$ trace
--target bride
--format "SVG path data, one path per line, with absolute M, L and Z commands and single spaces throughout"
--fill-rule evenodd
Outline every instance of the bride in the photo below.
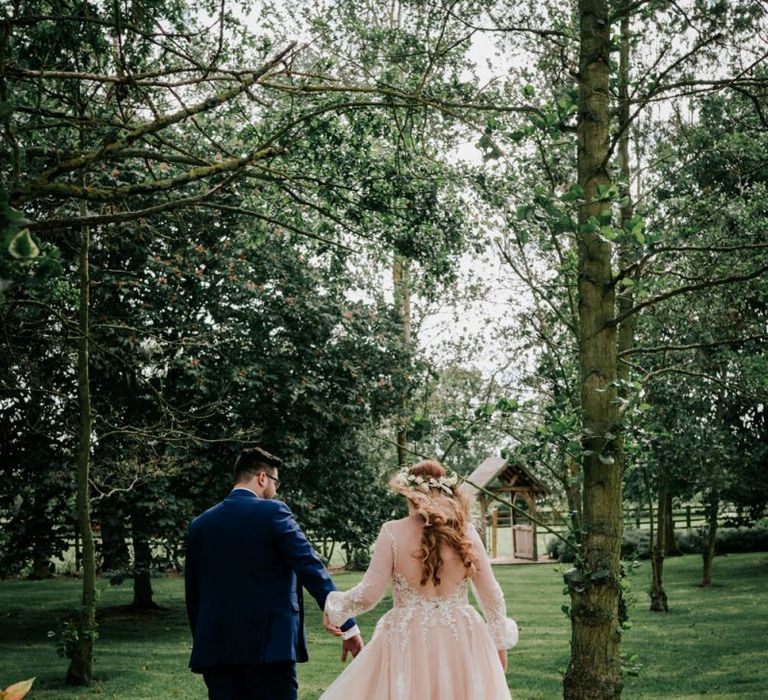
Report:
M 399 472 L 389 485 L 408 500 L 409 517 L 383 524 L 373 551 L 371 563 L 361 582 L 346 592 L 330 592 L 323 613 L 327 626 L 339 626 L 347 619 L 372 609 L 381 599 L 389 582 L 392 586 L 393 608 L 380 618 L 370 642 L 322 695 L 320 700 L 347 700 L 352 697 L 371 700 L 507 700 L 512 697 L 506 684 L 507 650 L 517 643 L 517 624 L 506 616 L 505 601 L 479 536 L 469 520 L 467 499 L 457 491 L 457 475 L 447 476 L 444 467 L 429 459 Z M 485 622 L 467 600 L 467 581 L 487 620 Z

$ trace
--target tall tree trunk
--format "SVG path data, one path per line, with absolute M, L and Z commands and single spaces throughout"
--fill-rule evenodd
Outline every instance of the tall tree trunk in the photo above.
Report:
M 611 185 L 607 169 L 610 120 L 609 94 L 610 25 L 606 0 L 579 0 L 580 37 L 578 143 L 578 177 L 586 201 L 579 209 L 578 255 L 579 289 L 579 350 L 583 438 L 583 517 L 586 532 L 583 543 L 583 560 L 577 563 L 577 582 L 571 578 L 571 657 L 564 679 L 564 698 L 569 699 L 596 698 L 620 698 L 622 689 L 619 618 L 620 588 L 620 547 L 622 532 L 622 451 L 616 389 L 617 355 L 614 282 L 611 259 L 611 245 L 601 237 L 592 217 L 599 221 L 610 213 L 610 204 L 601 198 L 597 188 Z
M 712 566 L 716 548 L 716 542 L 718 522 L 717 521 L 719 505 L 719 492 L 717 486 L 713 483 L 707 496 L 705 503 L 705 508 L 707 527 L 702 549 L 703 562 L 702 577 L 702 586 L 707 587 L 711 585 L 712 577 Z
M 665 468 L 661 468 L 659 476 L 656 538 L 654 542 L 652 529 L 650 542 L 651 550 L 652 578 L 650 610 L 668 612 L 668 599 L 663 584 L 663 568 L 665 555 L 666 535 L 666 519 L 667 515 L 666 508 L 668 489 L 668 482 Z
M 409 260 L 395 252 L 392 269 L 395 313 L 401 328 L 401 337 L 405 345 L 409 345 L 411 341 L 411 288 L 410 267 Z M 408 396 L 402 395 L 400 409 L 396 418 L 397 422 L 395 439 L 396 439 L 398 464 L 402 469 L 410 460 L 410 454 L 407 433 L 408 409 Z M 399 30 L 401 23 L 401 0 L 391 0 L 389 12 L 389 27 L 391 31 Z M 404 132 L 403 137 L 408 143 L 411 138 Z
M 32 570 L 29 576 L 30 580 L 40 580 L 50 578 L 52 577 L 51 566 L 51 560 L 47 553 L 39 553 L 34 556 L 33 561 Z
M 79 306 L 78 323 L 79 331 L 78 354 L 79 443 L 78 448 L 76 505 L 78 527 L 82 550 L 82 604 L 77 627 L 78 639 L 73 650 L 66 678 L 68 685 L 89 685 L 93 676 L 93 648 L 97 629 L 95 616 L 96 602 L 96 578 L 95 547 L 90 515 L 90 499 L 89 486 L 92 421 L 89 375 L 89 348 L 90 336 L 89 321 L 90 287 L 89 256 L 90 229 L 86 226 L 81 229 L 81 240 L 79 260 Z
M 401 336 L 404 344 L 409 345 L 411 341 L 411 291 L 410 268 L 407 260 L 396 254 L 393 266 L 393 281 L 395 312 L 401 327 Z M 400 410 L 397 419 L 396 439 L 398 463 L 401 468 L 409 462 L 409 449 L 406 422 L 408 418 L 407 409 L 407 396 L 402 396 Z
M 579 477 L 580 469 L 579 465 L 575 460 L 570 457 L 566 457 L 563 464 L 564 478 L 564 488 L 571 520 L 571 525 L 574 530 L 580 530 L 583 522 L 582 513 L 582 496 Z
M 153 600 L 153 591 L 151 581 L 151 565 L 152 561 L 150 541 L 146 528 L 146 522 L 140 513 L 133 512 L 132 521 L 132 528 L 134 559 L 133 565 L 134 571 L 134 597 L 131 607 L 140 610 L 146 610 L 159 609 Z
M 102 556 L 101 571 L 117 572 L 124 571 L 128 568 L 130 558 L 123 525 L 120 520 L 106 514 L 101 517 L 101 537 L 102 547 L 101 552 Z
M 722 456 L 717 451 L 708 455 L 707 476 L 707 481 L 709 488 L 704 504 L 704 508 L 707 527 L 702 549 L 703 563 L 701 586 L 706 587 L 711 586 L 713 561 L 715 554 L 718 523 L 718 515 L 720 499 L 720 467 L 719 463 Z M 718 429 L 722 428 L 725 398 L 721 395 L 716 403 L 715 420 Z
M 672 495 L 667 487 L 666 497 L 664 505 L 665 515 L 664 553 L 666 557 L 675 556 L 680 556 L 681 552 L 676 541 L 674 517 L 673 510 Z
M 622 16 L 620 28 L 620 52 L 618 84 L 619 102 L 619 132 L 617 156 L 620 182 L 619 189 L 621 230 L 618 259 L 620 271 L 627 270 L 639 258 L 639 245 L 632 232 L 632 223 L 634 216 L 634 207 L 631 187 L 630 142 L 630 103 L 629 88 L 630 66 L 630 14 L 626 11 Z M 617 343 L 617 375 L 619 396 L 628 400 L 630 392 L 635 391 L 630 385 L 631 375 L 631 367 L 623 353 L 629 352 L 635 344 L 635 333 L 636 317 L 630 314 L 619 324 Z M 636 270 L 631 276 L 620 283 L 620 288 L 616 299 L 618 312 L 621 316 L 634 306 L 634 285 L 627 282 L 637 283 L 639 274 Z M 626 615 L 627 606 L 624 600 L 624 588 L 619 589 L 619 609 Z M 617 434 L 620 453 L 624 454 L 625 432 L 621 431 Z M 649 501 L 649 512 L 652 528 L 653 520 L 652 507 Z M 620 623 L 624 620 L 620 614 Z

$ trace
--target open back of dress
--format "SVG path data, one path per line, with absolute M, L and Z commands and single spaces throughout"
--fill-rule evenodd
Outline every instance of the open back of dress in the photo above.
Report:
M 388 584 L 392 586 L 393 608 L 380 618 L 371 641 L 323 695 L 322 700 L 346 700 L 353 697 L 374 700 L 504 700 L 511 698 L 496 650 L 509 648 L 517 642 L 517 626 L 506 615 L 505 602 L 478 534 L 471 526 L 467 529 L 477 561 L 477 571 L 470 581 L 487 623 L 468 602 L 466 570 L 458 554 L 447 545 L 441 549 L 443 564 L 439 571 L 440 583 L 437 587 L 430 580 L 422 586 L 421 539 L 423 522 L 416 515 L 383 524 L 374 548 L 371 563 L 362 581 L 349 591 L 330 593 L 325 607 L 332 622 L 337 625 L 372 608 L 381 600 Z

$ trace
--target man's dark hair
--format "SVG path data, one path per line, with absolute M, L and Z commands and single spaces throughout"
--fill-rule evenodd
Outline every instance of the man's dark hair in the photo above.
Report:
M 260 472 L 264 472 L 271 473 L 283 466 L 282 460 L 259 447 L 251 447 L 242 449 L 235 463 L 234 470 L 234 479 L 236 483 L 248 481 Z

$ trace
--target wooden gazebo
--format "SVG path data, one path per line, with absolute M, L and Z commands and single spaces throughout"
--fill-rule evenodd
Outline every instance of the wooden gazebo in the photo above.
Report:
M 484 540 L 487 529 L 489 506 L 497 502 L 468 482 L 520 507 L 524 507 L 534 518 L 536 514 L 536 499 L 547 494 L 545 487 L 522 465 L 509 463 L 503 457 L 489 457 L 478 466 L 461 487 L 461 491 L 470 498 L 476 498 L 480 509 L 481 526 L 480 530 Z M 509 507 L 509 522 L 511 526 L 513 558 L 538 560 L 537 527 L 534 521 L 520 514 L 516 509 Z M 491 556 L 495 559 L 498 553 L 497 538 L 501 510 L 504 506 L 492 510 L 491 521 Z

